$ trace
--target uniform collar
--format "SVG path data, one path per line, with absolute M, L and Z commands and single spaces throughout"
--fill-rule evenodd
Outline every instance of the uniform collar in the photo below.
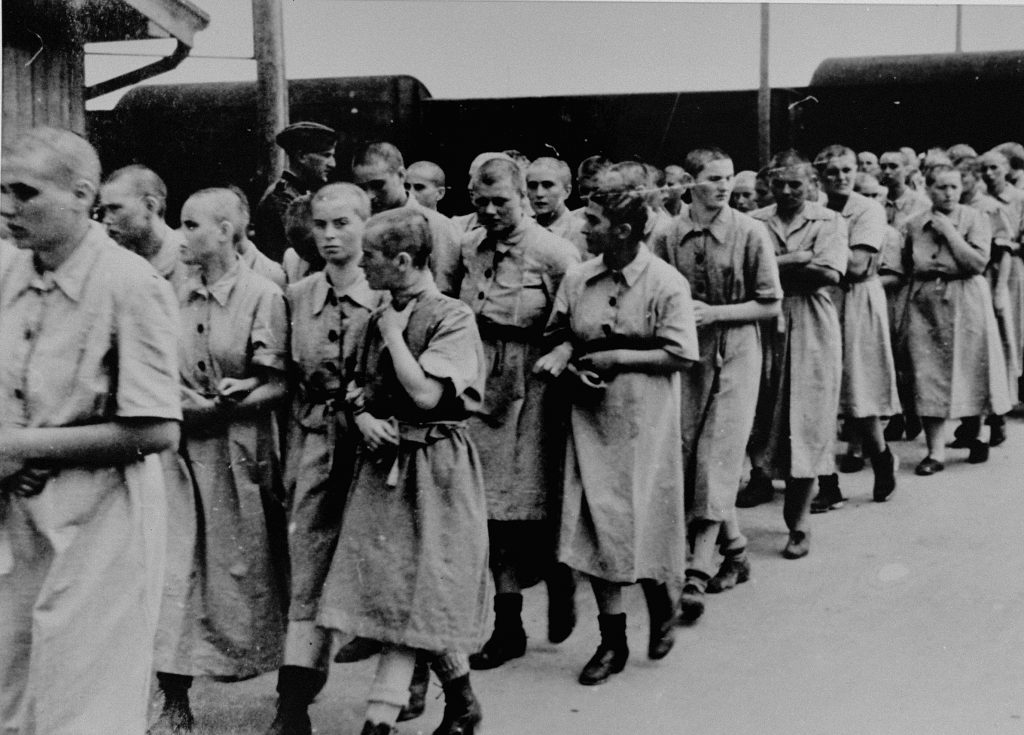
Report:
M 692 218 L 692 209 L 688 208 L 681 210 L 679 215 L 674 218 L 682 236 L 685 237 L 692 232 L 708 232 L 719 242 L 725 242 L 729 229 L 735 218 L 735 213 L 730 207 L 726 206 L 719 210 L 708 225 L 697 224 Z
M 590 283 L 607 276 L 614 277 L 616 273 L 620 274 L 628 287 L 632 287 L 647 268 L 649 264 L 654 257 L 645 244 L 641 243 L 635 258 L 620 271 L 616 271 L 607 267 L 603 257 L 596 257 L 585 263 L 582 267 L 590 271 L 585 282 Z
M 347 299 L 371 311 L 376 308 L 377 304 L 375 293 L 370 287 L 363 271 L 359 269 L 356 279 L 348 287 L 341 291 L 337 291 L 334 287 L 325 271 L 320 272 L 314 286 L 313 295 L 313 301 L 315 305 L 314 314 L 319 315 L 330 301 L 330 294 L 334 294 L 336 300 Z
M 212 285 L 204 284 L 200 276 L 196 274 L 191 276 L 188 283 L 188 292 L 190 300 L 193 296 L 199 296 L 205 298 L 212 298 L 222 307 L 226 305 L 233 289 L 243 269 L 249 270 L 240 257 L 236 254 L 231 265 L 221 278 Z
M 45 291 L 55 286 L 61 290 L 68 299 L 78 302 L 94 263 L 99 254 L 100 245 L 108 239 L 104 227 L 98 223 L 91 221 L 88 229 L 81 242 L 64 262 L 54 270 L 41 273 L 35 270 L 32 259 L 27 259 L 23 262 L 29 271 L 24 282 L 25 286 Z
M 521 243 L 525 237 L 529 228 L 534 227 L 541 227 L 534 220 L 528 217 L 524 216 L 518 226 L 505 238 L 500 240 L 493 238 L 484 230 L 484 236 L 481 241 L 477 246 L 477 251 L 488 249 L 506 251 Z
M 965 209 L 966 205 L 960 204 L 956 204 L 952 212 L 946 215 L 955 225 L 959 225 L 963 217 L 963 213 Z M 929 208 L 922 222 L 922 227 L 930 226 L 933 220 L 935 212 L 935 208 Z

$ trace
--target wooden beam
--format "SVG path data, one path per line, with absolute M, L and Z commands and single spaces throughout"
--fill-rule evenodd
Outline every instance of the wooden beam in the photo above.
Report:
M 761 3 L 760 24 L 760 74 L 758 94 L 758 143 L 759 163 L 761 167 L 767 165 L 771 152 L 771 93 L 769 79 L 769 33 L 770 7 L 768 2 Z
M 275 143 L 275 135 L 289 122 L 288 90 L 285 69 L 282 8 L 280 0 L 252 0 L 254 48 L 254 53 L 257 66 L 257 134 L 259 149 L 255 191 L 261 192 L 280 176 L 283 166 L 283 152 Z

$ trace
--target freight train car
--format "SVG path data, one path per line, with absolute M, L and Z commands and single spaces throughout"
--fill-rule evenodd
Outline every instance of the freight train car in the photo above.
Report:
M 491 99 L 433 99 L 424 85 L 411 76 L 295 80 L 289 83 L 290 118 L 323 122 L 340 131 L 337 177 L 345 179 L 352 147 L 368 140 L 388 140 L 400 146 L 409 162 L 426 156 L 448 171 L 453 194 L 443 202 L 452 211 L 466 211 L 465 170 L 472 157 L 482 150 L 517 148 L 530 157 L 556 154 L 574 165 L 589 154 L 603 153 L 614 159 L 636 158 L 663 166 L 681 160 L 686 151 L 698 146 L 717 145 L 731 152 L 739 168 L 757 167 L 757 91 L 602 95 Z M 807 88 L 771 90 L 771 148 L 796 147 L 811 153 L 834 141 L 873 151 L 893 144 L 919 148 L 967 141 L 982 149 L 1009 139 L 1023 138 L 1019 112 L 1024 108 L 1024 51 L 830 59 L 819 66 Z M 266 183 L 251 180 L 256 169 L 255 83 L 216 83 L 212 84 L 141 86 L 127 93 L 112 111 L 90 113 L 90 131 L 107 171 L 133 161 L 149 165 L 165 178 L 171 191 L 169 210 L 172 220 L 185 194 L 199 187 L 233 181 L 257 197 Z

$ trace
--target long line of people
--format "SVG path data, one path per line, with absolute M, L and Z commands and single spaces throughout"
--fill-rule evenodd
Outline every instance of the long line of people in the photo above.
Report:
M 470 164 L 470 215 L 449 219 L 435 210 L 446 189 L 441 167 L 425 160 L 407 167 L 396 146 L 376 142 L 356 152 L 352 183 L 330 183 L 336 133 L 316 123 L 297 123 L 278 135 L 290 167 L 258 203 L 253 235 L 246 198 L 232 187 L 197 190 L 184 202 L 178 231 L 165 224 L 166 190 L 158 174 L 138 164 L 113 172 L 101 185 L 96 157 L 86 142 L 64 131 L 31 131 L 5 148 L 2 185 L 5 238 L 0 254 L 0 350 L 15 357 L 1 371 L 3 490 L 0 494 L 0 607 L 4 645 L 17 653 L 0 664 L 0 714 L 7 729 L 62 716 L 31 661 L 98 655 L 89 643 L 31 634 L 44 596 L 55 597 L 53 577 L 126 551 L 104 541 L 108 526 L 54 515 L 47 501 L 61 482 L 94 483 L 99 467 L 141 467 L 127 482 L 157 488 L 138 499 L 162 533 L 119 532 L 143 545 L 150 563 L 126 582 L 84 575 L 72 582 L 83 600 L 99 600 L 117 583 L 153 613 L 124 647 L 134 666 L 68 684 L 92 702 L 79 732 L 142 732 L 141 672 L 155 671 L 164 704 L 152 735 L 188 733 L 195 725 L 188 692 L 195 676 L 234 681 L 277 670 L 278 706 L 266 735 L 310 734 L 309 706 L 328 680 L 329 664 L 379 657 L 362 734 L 383 735 L 423 712 L 431 670 L 443 684 L 446 711 L 434 735 L 472 735 L 483 718 L 469 671 L 496 668 L 527 653 L 522 591 L 542 581 L 547 588 L 549 640 L 563 642 L 576 628 L 576 582 L 588 580 L 597 604 L 600 645 L 578 675 L 581 685 L 599 684 L 623 669 L 629 657 L 622 588 L 640 583 L 649 615 L 648 658 L 668 656 L 677 626 L 700 620 L 706 597 L 747 581 L 752 571 L 737 510 L 772 500 L 775 480 L 785 481 L 786 559 L 810 553 L 810 515 L 843 505 L 835 458 L 838 436 L 847 441 L 840 471 L 873 467 L 873 500 L 884 502 L 897 490 L 898 462 L 888 443 L 924 431 L 928 453 L 914 470 L 924 476 L 944 469 L 947 420 L 961 419 L 952 444 L 980 463 L 1002 442 L 1024 362 L 1024 149 L 1013 143 L 979 155 L 965 145 L 917 156 L 899 148 L 876 155 L 834 144 L 810 160 L 795 151 L 778 152 L 761 172 L 736 171 L 727 152 L 699 148 L 666 169 L 594 155 L 579 164 L 576 185 L 583 207 L 569 211 L 573 170 L 555 157 L 525 161 L 517 151 L 483 153 Z M 115 324 L 80 353 L 89 373 L 32 380 L 70 323 Z M 91 439 L 89 460 L 80 435 L 38 434 L 47 426 L 70 432 L 84 424 L 111 427 Z M 136 252 L 117 285 L 90 273 L 129 255 Z M 84 392 L 91 396 L 74 415 L 55 406 Z M 126 529 L 137 512 L 104 510 Z M 181 418 L 179 443 L 166 429 Z M 76 542 L 60 540 L 77 523 Z

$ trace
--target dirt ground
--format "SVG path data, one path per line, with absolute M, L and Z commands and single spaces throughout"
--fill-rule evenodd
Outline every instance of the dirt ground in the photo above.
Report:
M 578 593 L 579 625 L 568 641 L 556 647 L 546 641 L 544 587 L 527 591 L 524 615 L 529 641 L 527 655 L 493 671 L 473 673 L 473 683 L 484 705 L 486 735 L 594 734 L 755 735 L 980 735 L 1024 732 L 1024 423 L 1018 418 L 1010 421 L 1008 441 L 982 466 L 967 465 L 965 451 L 950 450 L 946 471 L 927 479 L 915 476 L 912 469 L 924 454 L 923 440 L 893 444 L 902 461 L 898 492 L 884 505 L 870 501 L 871 469 L 840 477 L 844 494 L 851 499 L 843 509 L 813 517 L 811 555 L 792 562 L 778 555 L 786 540 L 779 492 L 774 503 L 739 512 L 749 538 L 754 578 L 736 589 L 708 599 L 706 615 L 696 626 L 679 630 L 675 650 L 660 663 L 646 660 L 647 617 L 639 588 L 628 591 L 629 637 L 633 653 L 625 671 L 598 687 L 580 687 L 575 677 L 598 643 L 596 612 L 590 591 L 582 585 Z M 273 717 L 275 674 L 239 684 L 195 683 L 193 700 L 199 734 L 260 735 Z M 356 735 L 361 728 L 366 696 L 376 663 L 372 661 L 332 667 L 330 682 L 310 710 L 316 734 Z M 444 708 L 439 684 L 434 680 L 424 717 L 398 727 L 402 735 L 433 732 Z

